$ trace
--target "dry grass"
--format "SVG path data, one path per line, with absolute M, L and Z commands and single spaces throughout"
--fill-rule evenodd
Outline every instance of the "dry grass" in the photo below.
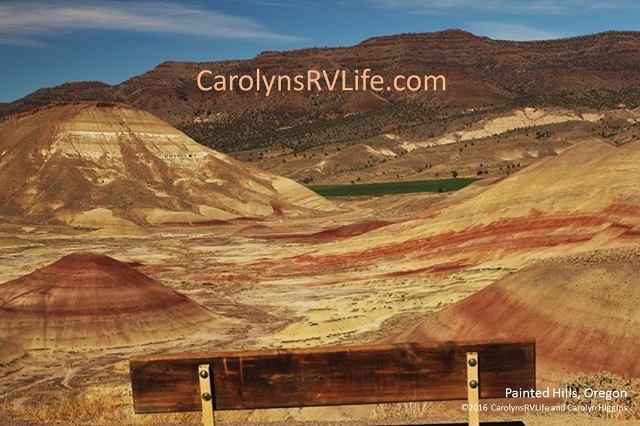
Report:
M 131 390 L 125 385 L 117 386 L 93 387 L 83 391 L 71 390 L 50 384 L 44 384 L 31 388 L 29 394 L 9 402 L 3 402 L 0 406 L 0 420 L 8 419 L 45 424 L 68 424 L 81 425 L 85 424 L 116 425 L 142 425 L 201 424 L 201 413 L 179 413 L 136 415 L 131 404 Z
M 380 404 L 373 410 L 373 417 L 377 420 L 410 419 L 416 419 L 425 417 L 433 414 L 432 404 L 428 402 L 408 402 L 404 403 L 398 403 Z
M 201 412 L 150 414 L 135 414 L 133 410 L 131 391 L 128 384 L 96 386 L 81 391 L 73 390 L 51 383 L 31 387 L 29 392 L 9 401 L 0 401 L 0 424 L 4 424 L 8 421 L 14 422 L 18 421 L 51 425 L 55 424 L 90 425 L 135 425 L 146 426 L 169 425 L 202 425 L 202 416 Z M 254 411 L 221 411 L 216 413 L 216 420 L 227 423 L 241 423 L 261 421 L 267 421 L 268 417 L 263 409 Z

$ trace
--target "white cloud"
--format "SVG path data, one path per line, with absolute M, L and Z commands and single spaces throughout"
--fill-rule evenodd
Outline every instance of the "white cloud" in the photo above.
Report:
M 172 2 L 153 1 L 140 3 L 132 3 L 110 0 L 98 2 L 91 1 L 82 3 L 70 1 L 54 4 L 30 0 L 0 4 L 0 44 L 39 45 L 43 38 L 80 30 L 103 30 L 179 34 L 208 37 L 284 40 L 295 41 L 301 38 L 273 33 L 251 19 L 232 16 L 210 10 Z
M 503 40 L 522 41 L 555 39 L 565 37 L 561 33 L 539 29 L 525 25 L 496 22 L 483 21 L 470 24 L 474 34 L 485 36 L 495 40 Z

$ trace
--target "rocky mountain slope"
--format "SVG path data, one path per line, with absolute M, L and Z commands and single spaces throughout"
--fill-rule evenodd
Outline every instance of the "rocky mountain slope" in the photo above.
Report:
M 285 52 L 265 52 L 250 60 L 196 63 L 166 62 L 146 73 L 132 78 L 116 86 L 95 82 L 68 83 L 58 87 L 42 89 L 14 102 L 0 106 L 0 114 L 6 115 L 21 112 L 56 101 L 85 100 L 120 101 L 148 111 L 182 130 L 199 142 L 224 152 L 234 152 L 257 148 L 285 148 L 302 151 L 329 143 L 347 143 L 362 140 L 394 131 L 413 136 L 442 135 L 454 124 L 519 107 L 568 107 L 613 108 L 622 105 L 632 108 L 639 106 L 640 92 L 640 32 L 610 32 L 558 40 L 526 42 L 497 41 L 458 30 L 450 30 L 436 33 L 412 34 L 372 38 L 352 47 L 314 48 Z M 264 74 L 293 76 L 311 69 L 333 71 L 343 69 L 349 72 L 371 68 L 371 73 L 384 76 L 387 81 L 396 75 L 445 75 L 447 82 L 447 91 L 401 92 L 393 90 L 380 92 L 289 92 L 272 94 L 268 97 L 254 92 L 201 92 L 196 85 L 196 75 L 205 68 L 221 75 L 253 75 L 258 67 Z

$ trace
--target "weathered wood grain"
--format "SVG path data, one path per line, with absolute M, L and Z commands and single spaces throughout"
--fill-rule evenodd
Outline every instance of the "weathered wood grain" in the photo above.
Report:
M 535 388 L 535 343 L 531 341 L 500 341 L 496 342 L 440 343 L 413 343 L 386 345 L 253 351 L 173 355 L 144 356 L 132 358 L 130 363 L 135 412 L 139 413 L 154 412 L 197 411 L 201 409 L 198 384 L 198 364 L 211 364 L 215 409 L 243 409 L 418 401 L 463 399 L 467 398 L 466 367 L 466 352 L 479 352 L 480 398 L 505 397 L 505 388 Z

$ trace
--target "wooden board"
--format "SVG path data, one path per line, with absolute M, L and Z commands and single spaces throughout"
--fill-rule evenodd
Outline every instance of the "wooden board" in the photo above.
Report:
M 198 364 L 211 364 L 215 409 L 245 409 L 439 400 L 467 399 L 466 352 L 479 352 L 480 398 L 504 397 L 506 387 L 528 389 L 535 388 L 535 341 L 457 342 L 417 343 L 365 346 L 230 352 L 202 354 L 165 355 L 133 357 L 130 361 L 131 377 L 135 411 L 139 413 L 201 410 L 198 382 Z

